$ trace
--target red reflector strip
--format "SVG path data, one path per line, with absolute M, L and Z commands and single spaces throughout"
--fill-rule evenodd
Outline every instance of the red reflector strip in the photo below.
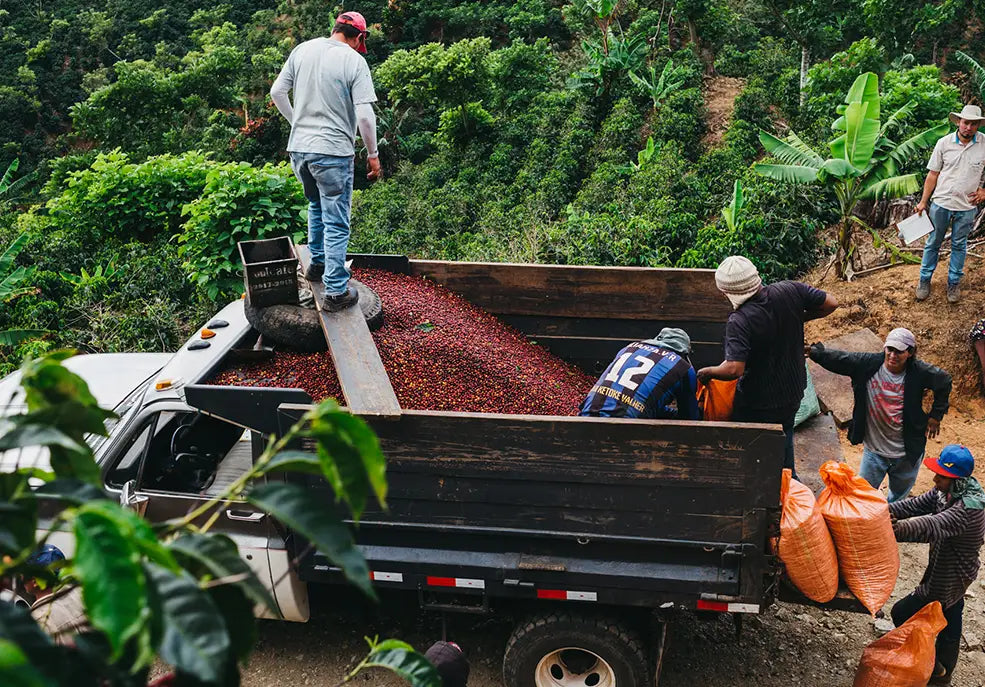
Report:
M 597 593 L 593 592 L 579 591 L 555 590 L 537 589 L 537 598 L 546 599 L 581 601 L 597 601 Z
M 465 588 L 482 589 L 485 587 L 484 580 L 478 579 L 439 577 L 427 576 L 426 581 L 429 586 Z
M 705 610 L 723 612 L 728 612 L 728 604 L 724 602 L 710 601 L 699 599 L 697 602 L 697 610 Z
M 699 599 L 697 602 L 697 609 L 722 612 L 743 613 L 759 613 L 761 607 L 757 604 L 737 603 L 729 603 Z
M 403 582 L 403 577 L 402 573 L 396 572 L 389 572 L 371 571 L 370 578 L 375 581 L 392 582 Z

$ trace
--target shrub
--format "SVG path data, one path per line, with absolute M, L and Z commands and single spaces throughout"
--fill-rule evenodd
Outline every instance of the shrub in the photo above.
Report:
M 119 241 L 141 240 L 146 241 L 161 235 L 169 237 L 180 231 L 182 206 L 198 197 L 203 190 L 209 169 L 216 164 L 195 151 L 178 156 L 166 155 L 150 158 L 142 163 L 133 163 L 125 153 L 117 150 L 98 156 L 88 169 L 68 173 L 67 187 L 49 200 L 46 207 L 55 229 L 69 229 L 72 233 L 85 232 L 97 242 L 113 238 Z M 64 177 L 54 175 L 48 191 L 54 191 L 53 186 Z
M 696 159 L 700 150 L 700 141 L 705 132 L 705 109 L 703 96 L 699 88 L 689 88 L 673 92 L 663 106 L 657 111 L 653 121 L 653 137 L 655 141 L 675 142 L 680 145 L 686 157 Z
M 236 272 L 241 268 L 236 242 L 291 235 L 297 243 L 306 233 L 300 214 L 305 205 L 302 189 L 286 163 L 255 168 L 246 163 L 216 165 L 208 174 L 201 197 L 185 205 L 180 212 L 188 218 L 178 239 L 189 276 L 194 282 L 204 287 L 210 298 L 215 298 L 222 290 L 238 290 Z

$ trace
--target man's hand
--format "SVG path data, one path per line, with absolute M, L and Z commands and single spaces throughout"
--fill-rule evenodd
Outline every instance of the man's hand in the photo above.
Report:
M 940 429 L 940 420 L 933 418 L 928 418 L 927 435 L 928 438 L 934 438 L 938 436 Z
M 698 379 L 702 384 L 706 384 L 712 379 L 710 367 L 700 368 L 696 373 Z
M 917 215 L 922 215 L 926 208 L 926 201 L 921 200 L 915 208 Z
M 804 348 L 804 352 L 805 358 L 810 358 L 810 355 L 812 344 L 806 344 L 805 342 Z
M 367 180 L 374 181 L 382 179 L 382 171 L 379 159 L 379 157 L 367 159 L 368 170 L 367 175 Z
M 969 195 L 969 201 L 973 204 L 980 204 L 985 202 L 985 188 L 980 188 L 976 190 L 976 191 Z

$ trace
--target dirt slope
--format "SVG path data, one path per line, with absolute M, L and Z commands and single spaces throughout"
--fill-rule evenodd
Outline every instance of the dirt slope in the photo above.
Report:
M 741 91 L 745 84 L 745 80 L 740 78 L 719 76 L 705 78 L 703 86 L 705 104 L 707 111 L 707 132 L 701 143 L 706 147 L 712 147 L 720 143 L 729 123 L 734 107 L 734 101 Z

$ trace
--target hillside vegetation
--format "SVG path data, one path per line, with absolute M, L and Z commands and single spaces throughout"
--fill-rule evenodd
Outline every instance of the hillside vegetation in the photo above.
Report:
M 837 108 L 861 72 L 878 74 L 884 117 L 907 106 L 887 135 L 899 142 L 940 123 L 964 101 L 979 99 L 978 72 L 958 55 L 982 56 L 980 6 L 974 3 L 790 2 L 783 0 L 582 0 L 456 1 L 371 0 L 355 6 L 371 23 L 368 60 L 373 70 L 385 181 L 368 186 L 362 153 L 357 155 L 352 251 L 407 254 L 438 259 L 706 267 L 735 252 L 751 256 L 769 279 L 801 275 L 834 249 L 819 239 L 819 231 L 841 219 L 835 197 L 821 185 L 794 185 L 761 177 L 751 165 L 764 157 L 760 130 L 783 137 L 792 129 L 814 150 L 825 150 Z M 236 241 L 305 231 L 304 200 L 285 160 L 286 124 L 269 103 L 268 88 L 294 44 L 328 32 L 340 8 L 309 0 L 209 3 L 181 0 L 164 5 L 113 0 L 62 0 L 56 3 L 14 3 L 0 10 L 0 172 L 15 164 L 0 191 L 0 262 L 0 299 L 0 373 L 26 356 L 66 345 L 90 351 L 172 350 L 217 304 L 241 292 Z M 738 180 L 742 190 L 741 218 L 725 212 Z M 923 151 L 907 158 L 899 173 L 921 171 L 925 161 Z M 723 108 L 722 92 L 739 94 Z

